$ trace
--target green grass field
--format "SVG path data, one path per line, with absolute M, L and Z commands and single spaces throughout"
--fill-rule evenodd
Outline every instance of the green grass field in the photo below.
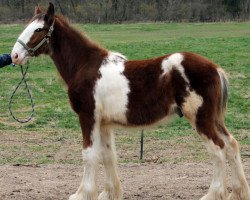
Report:
M 228 108 L 226 120 L 226 124 L 240 142 L 244 151 L 249 151 L 250 147 L 250 89 L 250 23 L 226 23 L 204 24 L 169 24 L 160 23 L 156 24 L 133 24 L 111 25 L 74 25 L 79 29 L 85 31 L 91 38 L 110 50 L 119 52 L 125 55 L 130 59 L 142 59 L 159 56 L 170 53 L 184 51 L 192 51 L 207 57 L 223 67 L 229 75 L 230 84 Z M 9 98 L 14 88 L 21 77 L 19 68 L 6 67 L 0 70 L 0 160 L 0 164 L 11 163 L 81 163 L 81 135 L 77 117 L 70 108 L 65 88 L 57 74 L 55 67 L 48 56 L 31 59 L 28 79 L 36 105 L 36 114 L 33 121 L 25 125 L 21 125 L 13 121 L 8 111 L 8 104 Z M 187 160 L 201 160 L 206 159 L 206 155 L 199 140 L 184 118 L 180 119 L 176 117 L 171 124 L 161 126 L 154 130 L 146 131 L 145 154 L 146 159 L 154 159 L 154 154 L 159 155 L 162 162 L 179 162 Z M 118 129 L 117 134 L 118 157 L 120 162 L 137 162 L 139 153 L 139 130 L 129 130 L 120 134 Z M 6 53 L 10 52 L 19 34 L 24 29 L 25 25 L 0 25 L 0 53 Z M 30 107 L 25 93 L 21 91 L 15 101 L 16 115 L 22 117 L 28 115 Z M 169 156 L 168 149 L 172 153 L 178 156 Z M 183 157 L 179 152 L 182 151 Z M 156 144 L 157 148 L 153 148 Z

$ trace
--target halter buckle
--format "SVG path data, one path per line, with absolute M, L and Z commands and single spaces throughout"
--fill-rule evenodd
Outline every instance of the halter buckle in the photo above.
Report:
M 33 48 L 32 48 L 28 50 L 28 52 L 30 56 L 34 56 L 35 51 L 34 50 Z

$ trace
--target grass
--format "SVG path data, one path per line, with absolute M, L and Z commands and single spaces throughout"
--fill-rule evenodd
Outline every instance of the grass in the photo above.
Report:
M 226 121 L 228 127 L 240 142 L 244 151 L 249 151 L 250 143 L 249 131 L 250 127 L 250 94 L 249 90 L 250 82 L 250 34 L 249 23 L 225 23 L 203 24 L 172 24 L 158 23 L 156 24 L 83 25 L 78 24 L 74 26 L 84 31 L 93 39 L 110 50 L 123 53 L 130 59 L 142 59 L 154 57 L 174 52 L 187 51 L 195 52 L 207 57 L 223 67 L 229 75 L 230 83 L 228 109 Z M 0 164 L 13 163 L 66 163 L 81 164 L 81 136 L 77 117 L 69 106 L 66 90 L 61 81 L 51 60 L 47 57 L 42 56 L 31 60 L 28 79 L 36 105 L 36 116 L 29 124 L 21 125 L 13 121 L 8 111 L 8 104 L 9 98 L 14 88 L 21 77 L 18 66 L 14 68 L 8 67 L 0 70 L 0 82 L 1 86 L 0 95 Z M 175 118 L 171 124 L 161 126 L 154 130 L 147 131 L 145 145 L 145 160 L 155 160 L 154 155 L 160 155 L 160 162 L 180 162 L 188 160 L 206 160 L 206 155 L 202 149 L 201 142 L 197 138 L 187 122 L 183 119 Z M 137 162 L 139 153 L 139 131 L 130 130 L 117 135 L 118 158 L 120 162 Z M 6 53 L 10 52 L 19 34 L 24 29 L 25 25 L 0 25 L 0 53 Z M 30 107 L 29 102 L 26 98 L 27 94 L 21 90 L 15 100 L 16 115 L 23 117 L 28 116 Z

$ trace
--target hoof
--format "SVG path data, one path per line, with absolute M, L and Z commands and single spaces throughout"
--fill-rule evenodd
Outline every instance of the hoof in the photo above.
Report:
M 202 197 L 200 200 L 227 200 L 227 195 L 225 193 L 213 192 L 209 192 L 209 193 Z
M 250 191 L 245 191 L 241 189 L 237 189 L 239 190 L 233 190 L 233 191 L 229 196 L 228 200 L 250 200 Z
M 98 196 L 98 200 L 122 200 L 122 196 L 120 195 L 116 195 L 106 192 L 108 191 L 104 191 Z
M 84 200 L 83 197 L 77 194 L 74 194 L 70 196 L 69 199 L 70 200 Z
M 201 198 L 199 199 L 202 200 L 214 200 L 212 199 L 211 198 L 210 196 L 212 195 L 209 196 L 209 194 L 207 194 Z
M 98 200 L 109 200 L 108 197 L 108 195 L 106 191 L 104 191 L 98 196 Z
M 96 200 L 97 198 L 97 196 L 96 195 L 92 195 L 80 194 L 74 194 L 70 196 L 69 199 L 70 200 Z

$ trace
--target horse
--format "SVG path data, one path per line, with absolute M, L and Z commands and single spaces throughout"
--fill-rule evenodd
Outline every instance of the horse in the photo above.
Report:
M 117 160 L 115 151 L 114 138 L 112 131 L 116 126 L 129 127 L 143 127 L 151 125 L 169 118 L 177 113 L 181 113 L 198 133 L 212 157 L 214 164 L 214 174 L 208 192 L 201 200 L 250 200 L 250 190 L 243 170 L 238 143 L 225 126 L 224 117 L 226 109 L 228 85 L 227 76 L 222 68 L 209 60 L 197 54 L 189 52 L 174 53 L 155 58 L 143 60 L 129 60 L 122 54 L 110 51 L 102 47 L 91 40 L 84 34 L 71 27 L 66 18 L 55 14 L 54 5 L 50 3 L 47 11 L 43 13 L 40 7 L 36 6 L 34 16 L 19 37 L 13 48 L 11 55 L 14 64 L 25 64 L 30 57 L 35 57 L 41 54 L 49 55 L 53 61 L 60 75 L 66 84 L 71 107 L 78 114 L 83 140 L 83 148 L 82 153 L 85 164 L 82 181 L 76 193 L 70 196 L 68 200 L 120 200 L 124 197 L 117 169 Z M 104 190 L 98 196 L 95 180 L 99 163 L 103 163 L 106 176 Z M 227 193 L 225 163 L 227 159 L 230 163 L 232 174 L 232 194 Z

